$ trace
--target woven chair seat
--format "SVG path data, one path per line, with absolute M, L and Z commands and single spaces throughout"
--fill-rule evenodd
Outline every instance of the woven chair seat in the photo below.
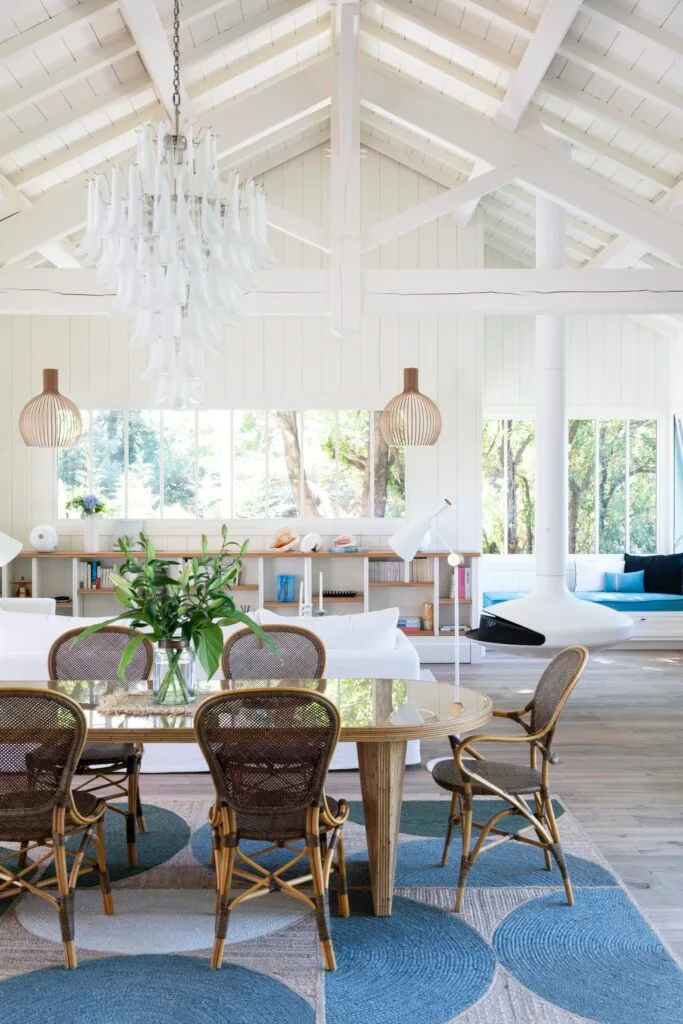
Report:
M 16 842 L 28 840 L 37 841 L 47 838 L 52 835 L 53 812 L 52 807 L 42 808 L 33 814 L 24 812 L 34 798 L 39 797 L 44 805 L 45 793 L 34 793 L 30 790 L 22 791 L 18 789 L 15 793 L 3 793 L 3 813 L 0 817 L 0 840 Z M 104 804 L 95 796 L 82 791 L 73 791 L 73 804 L 83 817 L 92 817 L 99 808 L 103 808 Z M 12 821 L 12 811 L 13 807 L 23 811 L 20 820 Z M 69 818 L 67 813 L 67 824 Z
M 112 743 L 108 744 L 92 743 L 87 743 L 79 760 L 76 772 L 80 772 L 83 767 L 90 767 L 94 765 L 112 767 L 116 765 L 125 766 L 129 760 L 141 757 L 140 752 L 135 744 L 131 743 Z
M 250 812 L 240 811 L 237 815 L 237 821 L 240 838 L 276 841 L 283 840 L 291 840 L 304 837 L 306 833 L 307 808 L 294 812 Z M 335 800 L 328 798 L 328 804 L 331 814 L 338 815 L 339 803 Z M 323 833 L 328 830 L 322 823 L 319 831 Z
M 473 771 L 500 789 L 513 794 L 532 794 L 541 791 L 541 776 L 539 771 L 527 766 L 487 760 L 479 761 L 473 760 L 470 764 Z M 433 778 L 441 787 L 453 792 L 460 792 L 465 788 L 461 773 L 453 760 L 439 762 L 433 769 Z M 491 789 L 473 780 L 471 786 L 474 795 L 490 795 Z

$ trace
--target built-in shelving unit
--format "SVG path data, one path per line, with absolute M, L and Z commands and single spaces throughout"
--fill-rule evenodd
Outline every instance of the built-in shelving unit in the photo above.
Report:
M 453 570 L 447 563 L 448 551 L 420 552 L 412 562 L 404 562 L 390 551 L 376 550 L 345 553 L 335 552 L 302 553 L 298 551 L 280 552 L 271 550 L 246 552 L 239 584 L 233 588 L 238 607 L 254 611 L 260 607 L 272 608 L 282 614 L 297 614 L 300 583 L 304 582 L 313 594 L 314 613 L 319 609 L 319 573 L 323 573 L 323 589 L 348 593 L 343 596 L 323 596 L 324 609 L 329 613 L 352 613 L 397 605 L 402 616 L 427 618 L 428 610 L 433 621 L 433 628 L 405 631 L 425 662 L 453 661 L 455 646 L 454 619 L 456 606 L 451 593 Z M 105 568 L 120 564 L 124 557 L 117 551 L 90 552 L 60 551 L 49 554 L 27 551 L 2 570 L 3 593 L 12 595 L 20 580 L 30 586 L 31 596 L 68 596 L 69 600 L 57 604 L 57 612 L 78 616 L 101 615 L 120 610 L 112 589 L 83 587 L 78 565 L 83 561 L 98 561 Z M 458 600 L 458 620 L 461 628 L 477 624 L 479 612 L 478 552 L 462 552 L 470 590 Z M 277 575 L 294 576 L 296 601 L 277 601 Z M 480 650 L 460 635 L 459 643 L 461 661 L 479 660 Z M 388 571 L 397 578 L 389 580 L 371 579 L 371 574 L 382 574 L 382 569 L 374 563 L 399 563 Z M 199 555 L 198 551 L 159 551 L 160 556 L 184 560 Z

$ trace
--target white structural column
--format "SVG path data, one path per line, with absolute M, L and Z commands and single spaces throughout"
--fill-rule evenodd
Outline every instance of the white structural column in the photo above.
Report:
M 536 342 L 535 346 L 537 411 L 536 417 L 536 538 L 537 586 L 541 592 L 546 590 L 560 591 L 566 589 L 567 530 L 568 524 L 568 466 L 566 398 L 566 326 L 564 314 L 536 315 Z M 536 269 L 561 269 L 564 265 L 564 208 L 549 198 L 538 195 L 536 201 Z
M 330 249 L 330 298 L 331 328 L 334 333 L 343 336 L 358 333 L 360 329 L 362 304 L 360 210 L 360 94 L 359 71 L 359 0 L 338 0 L 332 17 L 333 68 L 331 126 Z

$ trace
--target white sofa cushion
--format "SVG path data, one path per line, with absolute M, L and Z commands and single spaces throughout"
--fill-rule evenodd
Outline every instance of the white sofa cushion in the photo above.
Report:
M 605 572 L 623 573 L 625 560 L 623 554 L 616 554 L 612 555 L 576 556 L 575 561 L 576 577 L 575 592 L 599 592 L 604 590 L 604 576 Z
M 266 609 L 259 610 L 255 616 L 260 625 L 272 624 L 293 625 L 308 629 L 320 638 L 328 650 L 360 650 L 364 651 L 379 650 L 392 650 L 396 647 L 398 608 L 390 608 L 371 612 L 351 615 L 302 617 L 296 616 L 281 616 Z
M 56 600 L 53 598 L 9 598 L 0 598 L 0 612 L 6 612 L 27 614 L 56 615 Z

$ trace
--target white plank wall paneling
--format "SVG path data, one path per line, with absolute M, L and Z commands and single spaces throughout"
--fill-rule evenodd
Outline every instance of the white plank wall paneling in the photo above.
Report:
M 418 515 L 446 495 L 456 500 L 459 546 L 478 549 L 481 495 L 479 441 L 483 414 L 527 415 L 533 408 L 533 321 L 529 318 L 364 316 L 361 335 L 343 340 L 331 334 L 325 318 L 246 318 L 243 329 L 226 329 L 224 349 L 209 358 L 205 405 L 209 408 L 380 408 L 401 389 L 403 366 L 418 365 L 422 389 L 439 403 L 445 424 L 436 448 L 408 454 L 408 514 Z M 0 492 L 0 528 L 26 540 L 33 524 L 54 521 L 54 456 L 26 449 L 17 430 L 18 413 L 27 399 L 39 391 L 43 366 L 58 367 L 63 390 L 85 408 L 152 408 L 154 385 L 142 379 L 147 353 L 126 348 L 127 321 L 103 317 L 4 317 L 0 319 L 0 468 L 4 485 Z M 578 317 L 570 321 L 570 406 L 578 412 L 606 402 L 626 415 L 669 412 L 669 340 L 626 317 Z M 484 246 L 482 219 L 459 231 L 447 215 L 363 255 L 365 268 L 464 268 L 514 266 L 514 262 Z M 273 203 L 329 228 L 329 158 L 322 145 L 268 172 L 262 180 Z M 366 228 L 442 191 L 442 186 L 368 149 L 362 162 L 362 222 Z M 327 254 L 273 230 L 269 238 L 280 267 L 325 269 Z M 202 524 L 149 523 L 158 544 L 196 545 Z M 363 524 L 363 539 L 379 546 L 389 524 Z M 235 533 L 269 538 L 270 524 L 235 524 Z M 80 543 L 80 537 L 64 537 L 64 545 Z

